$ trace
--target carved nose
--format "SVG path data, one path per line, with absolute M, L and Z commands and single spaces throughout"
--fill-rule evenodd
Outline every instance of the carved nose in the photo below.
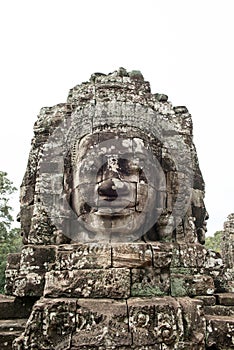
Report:
M 124 196 L 128 194 L 129 192 L 128 188 L 125 183 L 118 179 L 107 179 L 101 183 L 98 189 L 98 194 L 101 196 L 106 197 L 105 200 L 113 201 L 114 200 L 119 196 Z
M 106 198 L 110 200 L 114 200 L 118 197 L 117 190 L 116 192 L 114 181 L 113 183 L 112 179 L 109 179 L 102 182 L 98 189 L 98 194 L 101 196 L 108 197 Z

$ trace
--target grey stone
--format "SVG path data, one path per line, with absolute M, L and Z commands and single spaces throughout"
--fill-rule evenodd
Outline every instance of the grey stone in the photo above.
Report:
M 130 296 L 130 270 L 125 268 L 114 268 L 110 269 L 76 270 L 51 271 L 46 273 L 46 279 L 44 292 L 44 296 L 49 297 L 74 297 L 97 298 L 104 297 L 119 298 L 126 298 Z
M 76 86 L 69 91 L 67 102 L 50 107 L 42 108 L 34 127 L 34 136 L 20 195 L 20 219 L 24 245 L 19 255 L 9 255 L 6 272 L 6 293 L 18 296 L 13 302 L 0 302 L 0 310 L 7 317 L 30 316 L 24 330 L 21 324 L 6 319 L 6 326 L 0 324 L 0 340 L 2 347 L 11 348 L 13 337 L 18 336 L 13 343 L 14 350 L 67 350 L 89 349 L 97 350 L 124 349 L 153 350 L 205 350 L 217 349 L 228 350 L 233 348 L 233 303 L 234 279 L 233 260 L 234 214 L 230 215 L 224 226 L 222 248 L 222 254 L 204 248 L 208 214 L 204 203 L 205 187 L 193 139 L 192 118 L 185 106 L 173 107 L 165 94 L 151 94 L 150 85 L 139 71 L 128 72 L 122 67 L 110 74 L 94 73 L 89 81 Z M 15 333 L 7 330 L 11 325 L 17 329 Z

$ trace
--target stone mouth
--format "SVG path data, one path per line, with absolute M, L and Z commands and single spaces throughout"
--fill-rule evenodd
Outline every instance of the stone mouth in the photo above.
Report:
M 94 214 L 98 216 L 102 216 L 113 217 L 113 216 L 118 217 L 128 216 L 133 214 L 134 213 L 133 208 L 135 209 L 134 207 L 130 207 L 126 208 L 118 207 L 110 208 L 112 207 L 99 207 L 98 209 Z
M 139 203 L 137 202 L 131 198 L 117 197 L 119 198 L 113 199 L 99 198 L 98 201 L 98 209 L 109 209 L 109 208 L 118 210 L 135 208 L 135 206 Z

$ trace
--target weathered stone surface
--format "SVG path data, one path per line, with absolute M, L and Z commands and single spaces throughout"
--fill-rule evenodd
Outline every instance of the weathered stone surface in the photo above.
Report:
M 76 326 L 76 321 L 75 317 L 76 313 L 76 300 L 72 299 L 55 299 L 51 300 L 47 299 L 40 299 L 35 305 L 29 320 L 28 325 L 25 331 L 14 343 L 14 349 L 29 349 L 33 347 L 37 349 L 53 350 L 58 349 L 70 349 L 71 335 Z
M 25 327 L 27 320 L 28 319 L 16 319 L 12 320 L 1 320 L 0 323 L 0 346 L 1 350 L 11 350 L 12 348 L 12 343 L 14 339 L 20 335 L 23 331 Z
M 112 243 L 112 259 L 113 267 L 130 267 L 128 268 L 137 267 L 143 267 L 151 266 L 153 265 L 152 254 L 151 246 L 144 243 L 135 243 L 133 244 L 119 244 L 113 245 Z
M 5 290 L 6 294 L 11 295 L 13 295 L 14 282 L 16 277 L 17 277 L 19 271 L 20 265 L 21 254 L 17 253 L 13 254 L 9 254 L 8 257 L 5 274 L 5 281 L 6 285 L 5 286 Z
M 138 345 L 151 345 L 159 343 L 164 343 L 169 345 L 177 343 L 183 337 L 183 324 L 182 322 L 180 304 L 173 299 L 174 298 L 167 297 L 163 298 L 155 298 L 147 299 L 139 298 L 129 299 L 128 301 L 130 328 L 133 334 L 133 344 Z
M 192 341 L 196 344 L 200 346 L 205 346 L 206 324 L 203 307 L 203 303 L 201 301 L 188 298 L 177 298 L 181 306 L 182 310 L 182 316 L 184 329 L 183 336 L 185 341 Z
M 227 292 L 234 292 L 234 215 L 233 213 L 228 216 L 228 217 L 224 225 L 221 244 L 221 250 L 224 263 L 224 271 L 223 275 L 225 276 L 225 281 L 223 281 L 219 284 L 225 285 L 225 290 Z M 219 288 L 218 292 L 222 292 L 224 291 Z
M 56 259 L 55 270 L 66 270 L 89 269 L 94 269 L 98 268 L 98 269 L 111 267 L 111 246 L 107 244 L 99 244 L 95 243 L 95 244 L 84 245 L 80 244 L 68 245 L 62 245 L 58 246 L 58 250 Z
M 23 274 L 23 273 L 38 272 L 45 272 L 50 270 L 51 266 L 55 261 L 56 251 L 56 247 L 54 246 L 43 246 L 27 245 L 22 248 L 21 259 L 20 264 L 20 268 L 19 272 Z
M 170 288 L 169 269 L 151 268 L 138 268 L 136 269 L 132 269 L 131 276 L 131 296 L 145 297 L 169 295 Z
M 162 298 L 131 298 L 126 301 L 119 301 L 108 299 L 42 299 L 35 304 L 28 326 L 24 334 L 15 341 L 14 349 L 27 349 L 30 344 L 40 344 L 41 349 L 90 349 L 94 348 L 112 349 L 117 348 L 148 349 L 155 348 L 176 349 L 193 336 L 195 331 L 195 343 L 202 343 L 202 336 L 199 334 L 205 331 L 201 323 L 202 313 L 198 306 L 200 302 L 191 300 L 184 298 L 176 300 L 170 297 Z
M 212 316 L 208 315 L 210 316 L 206 316 L 207 322 L 207 346 L 216 346 L 216 348 L 220 349 L 229 350 L 234 349 L 234 317 L 232 316 Z
M 171 295 L 176 297 L 177 296 L 187 296 L 206 295 L 210 295 L 214 293 L 214 284 L 213 280 L 210 276 L 204 275 L 199 274 L 193 275 L 186 274 L 186 269 L 183 274 L 181 273 L 176 273 L 176 269 L 173 269 L 174 272 L 170 274 L 171 280 Z M 181 272 L 181 270 L 178 271 Z
M 130 270 L 125 268 L 113 268 L 111 269 L 78 270 L 73 270 L 53 271 L 46 273 L 46 280 L 44 292 L 44 296 L 49 297 L 74 297 L 97 298 L 103 297 L 120 298 L 126 298 L 130 296 Z
M 230 276 L 229 277 L 226 270 L 225 272 L 225 267 L 223 261 L 223 260 L 219 252 L 211 251 L 213 250 L 208 250 L 204 266 L 205 269 L 204 272 L 212 277 L 214 281 L 215 291 L 215 293 L 221 293 L 228 292 L 229 288 Z
M 234 293 L 223 293 L 221 294 L 216 294 L 217 302 L 218 304 L 228 306 L 234 306 Z
M 223 271 L 224 265 L 223 260 L 220 254 L 220 253 L 210 250 L 208 250 L 207 253 L 205 261 L 204 266 L 207 270 L 211 270 L 213 274 L 217 276 L 221 269 L 221 274 Z
M 80 346 L 95 346 L 107 348 L 110 346 L 124 346 L 132 344 L 132 338 L 128 328 L 128 315 L 126 301 L 116 301 L 108 299 L 96 300 L 83 300 L 79 299 L 77 304 L 76 325 L 76 329 L 72 337 L 72 347 L 76 348 Z
M 35 301 L 31 298 L 16 298 L 8 297 L 4 295 L 0 295 L 0 349 L 11 350 L 12 348 L 12 344 L 13 340 L 17 337 L 24 331 L 26 324 L 28 318 L 31 312 L 32 307 Z
M 221 305 L 217 305 L 213 306 L 206 306 L 204 309 L 206 314 L 209 315 L 227 316 L 233 316 L 234 318 L 234 306 L 229 306 L 229 307 Z
M 197 344 L 193 342 L 180 342 L 179 344 L 178 342 L 178 346 L 174 349 L 179 350 L 203 350 L 205 349 L 205 345 L 203 344 Z M 162 349 L 168 349 L 163 347 Z
M 207 254 L 207 251 L 202 245 L 198 244 L 181 244 L 179 245 L 180 253 L 180 266 L 189 267 L 203 267 L 205 263 Z
M 216 297 L 213 295 L 203 295 L 199 296 L 196 296 L 196 299 L 201 300 L 203 302 L 204 306 L 214 306 L 216 303 Z
M 8 297 L 4 295 L 0 295 L 0 320 L 12 319 L 19 318 L 23 319 L 29 317 L 31 312 L 32 307 L 36 299 L 32 298 L 22 298 Z
M 43 293 L 45 282 L 45 273 L 38 271 L 40 272 L 33 272 L 18 274 L 14 280 L 14 283 L 13 290 L 12 294 L 18 297 L 30 296 L 31 297 L 39 297 L 43 295 Z
M 181 266 L 180 257 L 180 247 L 178 243 L 173 243 L 172 253 L 172 257 L 171 266 L 172 268 L 179 267 Z
M 128 350 L 126 349 L 135 350 L 161 350 L 161 344 L 156 344 L 152 346 L 136 346 L 132 345 L 116 346 L 107 346 L 109 347 L 101 346 L 97 346 L 99 347 L 93 346 L 92 347 L 86 346 L 72 346 L 71 350 L 115 350 L 113 349 L 122 350 Z M 201 349 L 197 349 L 195 350 L 199 350 Z
M 10 262 L 10 266 L 7 267 L 6 273 L 7 285 L 6 292 L 13 295 L 22 297 L 27 296 L 42 296 L 44 287 L 45 277 L 45 272 L 50 270 L 51 266 L 55 260 L 55 246 L 48 247 L 27 245 L 23 247 L 19 262 L 17 265 L 17 270 L 12 266 L 12 262 Z M 15 256 L 17 262 L 19 257 Z
M 232 270 L 234 269 L 234 214 L 230 214 L 227 220 L 224 224 L 223 238 L 222 243 L 222 253 L 224 261 L 226 267 Z
M 153 253 L 153 266 L 156 267 L 160 267 L 162 268 L 167 267 L 171 264 L 173 252 L 174 245 L 173 244 L 169 244 L 163 243 L 155 242 L 152 244 L 151 245 Z

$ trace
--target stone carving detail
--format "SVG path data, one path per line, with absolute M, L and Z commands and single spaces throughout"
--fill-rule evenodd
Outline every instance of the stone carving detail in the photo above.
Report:
M 6 273 L 6 292 L 20 299 L 35 302 L 23 334 L 14 341 L 13 346 L 15 350 L 43 349 L 48 350 L 70 349 L 75 350 L 133 349 L 152 350 L 229 350 L 234 348 L 233 310 L 234 306 L 233 281 L 233 249 L 226 249 L 232 233 L 232 216 L 226 227 L 223 249 L 228 252 L 223 261 L 219 253 L 209 251 L 204 247 L 206 227 L 208 216 L 204 203 L 205 188 L 193 140 L 191 116 L 185 106 L 173 107 L 166 95 L 151 92 L 149 84 L 138 71 L 128 72 L 122 68 L 108 75 L 97 73 L 92 75 L 89 81 L 71 89 L 66 103 L 42 109 L 34 126 L 34 135 L 27 168 L 21 188 L 21 203 L 20 218 L 24 245 L 20 254 L 9 255 Z
M 193 243 L 197 242 L 204 243 L 207 214 L 204 204 L 204 182 L 200 171 L 195 148 L 192 139 L 192 123 L 190 115 L 186 107 L 173 107 L 164 95 L 151 94 L 149 83 L 145 82 L 141 74 L 132 75 L 122 69 L 109 75 L 93 75 L 89 83 L 83 83 L 70 91 L 67 103 L 48 108 L 43 108 L 34 127 L 34 136 L 27 169 L 21 189 L 21 221 L 25 244 L 52 244 L 67 243 L 71 241 L 82 242 L 108 241 L 117 242 L 132 242 L 143 236 L 148 240 L 173 241 Z

